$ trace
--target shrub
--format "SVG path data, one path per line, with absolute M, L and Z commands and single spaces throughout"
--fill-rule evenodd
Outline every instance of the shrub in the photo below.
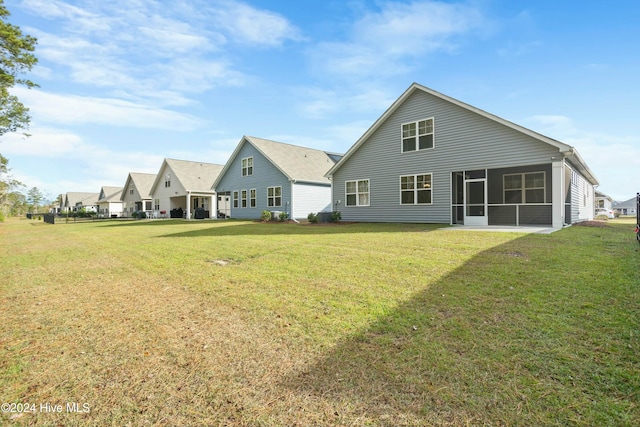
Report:
M 0 212 L 0 222 L 4 222 L 5 220 L 5 216 L 3 212 Z
M 318 216 L 317 214 L 312 212 L 308 214 L 307 218 L 310 223 L 318 223 Z
M 607 215 L 601 214 L 599 215 L 597 215 L 596 219 L 599 220 L 608 220 L 608 219 Z
M 271 219 L 271 212 L 267 210 L 263 210 L 260 217 L 261 221 L 266 222 L 270 221 Z
M 330 220 L 330 222 L 338 222 L 342 219 L 341 216 L 341 212 L 339 211 L 333 211 Z
M 133 213 L 132 211 L 132 216 L 135 220 L 138 216 L 138 211 L 134 211 Z
M 145 219 L 147 217 L 146 212 L 142 211 L 138 213 L 139 220 L 140 219 Z
M 285 212 L 281 212 L 279 216 L 279 221 L 283 222 L 287 220 L 289 218 L 289 214 Z

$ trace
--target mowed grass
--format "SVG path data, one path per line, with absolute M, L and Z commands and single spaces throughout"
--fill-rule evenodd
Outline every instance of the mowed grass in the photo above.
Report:
M 379 224 L 345 224 L 322 226 L 225 221 L 216 222 L 146 221 L 46 225 L 40 222 L 14 219 L 0 225 L 0 403 L 23 403 L 36 406 L 29 413 L 2 412 L 1 425 L 83 426 L 88 425 L 302 426 L 313 425 L 348 426 L 543 426 L 638 426 L 640 418 L 640 252 L 630 221 L 610 221 L 607 227 L 571 227 L 549 235 L 460 231 L 433 225 Z M 76 403 L 82 412 L 71 412 L 66 403 Z M 62 405 L 62 413 L 49 412 L 56 405 Z

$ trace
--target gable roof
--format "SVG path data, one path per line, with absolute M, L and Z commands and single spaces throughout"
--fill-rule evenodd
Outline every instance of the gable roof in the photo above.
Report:
M 625 201 L 620 202 L 614 201 L 612 205 L 613 208 L 634 208 L 638 205 L 636 205 L 637 201 L 636 197 L 633 197 Z
M 65 206 L 74 207 L 79 203 L 82 203 L 83 206 L 90 205 L 95 205 L 97 202 L 99 197 L 99 193 L 77 192 L 67 192 L 65 199 Z
M 285 143 L 244 135 L 213 185 L 214 188 L 219 182 L 233 163 L 242 147 L 247 143 L 251 145 L 257 150 L 291 181 L 329 184 L 330 180 L 325 175 L 342 155 L 335 153 L 330 153 L 319 150 Z
M 150 191 L 154 182 L 156 178 L 156 174 L 130 172 L 125 183 L 123 190 L 128 188 L 131 183 L 135 186 L 138 192 L 143 199 L 151 199 Z M 124 190 L 121 196 L 121 200 L 123 200 L 126 193 Z
M 116 200 L 120 201 L 119 200 L 123 190 L 123 187 L 119 187 L 103 186 L 99 195 L 98 203 L 103 202 L 108 202 Z
M 181 160 L 165 158 L 161 167 L 149 191 L 153 191 L 163 177 L 162 172 L 168 165 L 175 175 L 174 177 L 183 187 L 187 191 L 211 192 L 212 184 L 217 178 L 223 168 L 223 165 L 194 161 Z
M 604 198 L 612 202 L 613 202 L 613 199 L 608 195 L 598 190 L 595 190 L 595 197 Z
M 403 103 L 404 101 L 417 91 L 422 91 L 489 119 L 543 142 L 555 147 L 563 154 L 572 160 L 572 164 L 580 170 L 584 176 L 588 178 L 593 185 L 598 185 L 597 179 L 574 147 L 548 137 L 475 107 L 431 89 L 417 83 L 413 83 L 372 125 L 331 169 L 327 174 L 327 177 L 331 175 L 344 164 L 347 160 Z

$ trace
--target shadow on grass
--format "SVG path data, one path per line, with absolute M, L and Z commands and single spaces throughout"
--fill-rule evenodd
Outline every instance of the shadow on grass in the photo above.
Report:
M 629 323 L 613 329 L 614 319 L 622 312 L 634 311 L 627 305 L 610 303 L 631 287 L 629 273 L 608 279 L 627 283 L 623 286 L 607 285 L 608 294 L 588 280 L 599 268 L 571 273 L 569 265 L 562 263 L 563 253 L 585 242 L 546 236 L 525 236 L 481 253 L 362 331 L 340 342 L 317 362 L 284 379 L 281 386 L 312 401 L 324 402 L 325 424 L 340 425 L 354 419 L 373 425 L 632 425 L 639 415 L 637 358 L 630 342 L 627 349 L 628 331 L 639 327 L 638 320 L 629 315 Z M 602 243 L 593 234 L 592 251 L 581 260 L 599 265 L 614 261 L 614 257 L 600 251 Z M 619 353 L 602 345 L 612 341 L 622 343 Z
M 223 222 L 207 223 L 198 223 L 192 230 L 182 231 L 160 235 L 161 238 L 190 237 L 207 237 L 240 236 L 246 235 L 253 236 L 296 235 L 353 234 L 368 233 L 389 233 L 431 231 L 448 226 L 441 224 L 433 224 L 359 223 L 313 224 L 278 223 L 264 223 L 253 221 L 228 220 Z M 177 221 L 165 223 L 170 226 L 171 224 L 189 226 L 194 223 Z

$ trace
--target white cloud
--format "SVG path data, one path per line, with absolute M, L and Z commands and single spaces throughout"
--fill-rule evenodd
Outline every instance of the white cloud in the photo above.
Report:
M 226 1 L 215 4 L 208 10 L 215 19 L 216 24 L 226 31 L 229 37 L 240 43 L 263 46 L 278 46 L 288 39 L 295 40 L 300 39 L 299 30 L 284 17 L 274 12 L 257 9 L 245 3 L 230 1 Z
M 522 121 L 524 125 L 545 135 L 575 147 L 598 179 L 600 183 L 599 190 L 609 195 L 615 200 L 622 201 L 628 199 L 638 192 L 638 182 L 640 182 L 640 136 L 624 137 L 581 130 L 570 117 L 556 115 L 542 115 L 531 117 Z
M 139 103 L 130 102 L 118 99 L 60 95 L 33 89 L 16 88 L 15 92 L 22 101 L 29 106 L 34 122 L 73 124 L 102 124 L 120 127 L 125 127 L 163 129 L 193 129 L 201 124 L 201 120 L 195 117 L 173 111 Z
M 481 27 L 484 19 L 478 9 L 462 4 L 452 4 L 429 1 L 407 3 L 386 3 L 380 12 L 368 12 L 353 25 L 350 39 L 344 42 L 323 43 L 316 47 L 311 54 L 315 66 L 326 72 L 334 74 L 362 76 L 367 75 L 399 75 L 413 68 L 406 60 L 420 57 L 428 53 L 440 50 L 451 50 L 456 48 L 455 36 L 466 34 Z
M 83 144 L 81 137 L 71 132 L 64 130 L 45 127 L 32 126 L 29 130 L 30 138 L 17 133 L 11 133 L 7 134 L 3 137 L 2 152 L 8 155 L 17 155 L 41 157 L 60 157 L 65 156 L 78 150 Z

